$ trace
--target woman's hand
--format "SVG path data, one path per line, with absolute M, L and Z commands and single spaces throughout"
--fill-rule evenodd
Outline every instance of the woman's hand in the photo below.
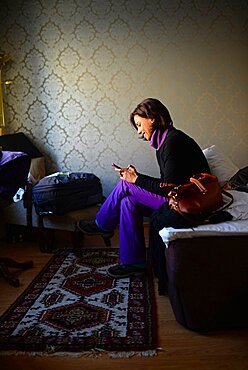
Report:
M 123 168 L 119 169 L 115 168 L 116 171 L 120 173 L 119 174 L 121 179 L 126 181 L 130 183 L 135 183 L 136 180 L 138 176 L 138 174 L 134 166 L 133 165 L 129 165 L 127 168 Z

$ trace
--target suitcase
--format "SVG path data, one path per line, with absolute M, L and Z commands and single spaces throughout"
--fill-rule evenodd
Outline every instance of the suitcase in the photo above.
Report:
M 32 200 L 37 214 L 41 216 L 44 215 L 62 215 L 75 210 L 80 209 L 103 202 L 104 198 L 100 179 L 95 175 L 91 173 L 76 172 L 74 173 L 56 173 L 45 177 L 38 182 L 32 189 Z

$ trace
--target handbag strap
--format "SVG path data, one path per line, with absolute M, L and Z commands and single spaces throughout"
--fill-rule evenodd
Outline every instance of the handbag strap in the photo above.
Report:
M 190 180 L 190 182 L 195 184 L 199 189 L 201 193 L 205 194 L 207 191 L 207 190 L 199 180 L 193 177 L 191 177 Z

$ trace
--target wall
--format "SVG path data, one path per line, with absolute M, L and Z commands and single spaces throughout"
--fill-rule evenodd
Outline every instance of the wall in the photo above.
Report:
M 21 131 L 27 134 L 47 157 L 47 169 L 49 173 L 59 170 L 68 171 L 85 171 L 94 172 L 101 178 L 106 196 L 118 180 L 111 166 L 113 161 L 121 165 L 134 164 L 138 171 L 154 175 L 158 173 L 153 151 L 146 142 L 139 140 L 129 123 L 129 112 L 145 97 L 155 97 L 162 100 L 170 111 L 176 127 L 184 130 L 195 138 L 202 148 L 214 144 L 219 145 L 233 160 L 240 167 L 247 165 L 248 149 L 247 101 L 248 93 L 248 47 L 248 1 L 155 0 L 151 1 L 135 0 L 2 0 L 0 14 L 1 50 L 11 54 L 12 60 L 4 67 L 4 78 L 13 80 L 13 85 L 9 86 L 5 95 L 5 115 L 8 133 Z

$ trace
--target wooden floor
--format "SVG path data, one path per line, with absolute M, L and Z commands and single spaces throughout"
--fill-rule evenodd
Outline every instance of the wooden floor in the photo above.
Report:
M 30 369 L 63 370 L 67 369 L 72 370 L 81 369 L 79 370 L 131 369 L 141 370 L 150 369 L 191 369 L 199 370 L 204 369 L 243 370 L 248 369 L 248 330 L 232 331 L 223 331 L 205 334 L 196 333 L 188 330 L 176 322 L 167 296 L 156 296 L 159 325 L 159 344 L 161 348 L 157 356 L 148 358 L 136 356 L 128 359 L 111 359 L 106 355 L 99 357 L 82 357 L 78 358 L 68 357 L 8 356 L 0 356 L 0 370 Z M 0 255 L 14 258 L 19 261 L 34 260 L 34 268 L 16 273 L 22 283 L 19 288 L 10 287 L 0 276 L 0 315 L 4 312 L 15 300 L 19 296 L 50 258 L 51 254 L 40 252 L 37 242 L 19 242 L 11 244 L 1 241 Z M 100 237 L 86 237 L 83 245 L 93 247 L 104 246 Z M 57 247 L 70 247 L 69 237 L 65 234 L 56 236 Z M 112 247 L 118 247 L 118 232 L 112 240 Z

